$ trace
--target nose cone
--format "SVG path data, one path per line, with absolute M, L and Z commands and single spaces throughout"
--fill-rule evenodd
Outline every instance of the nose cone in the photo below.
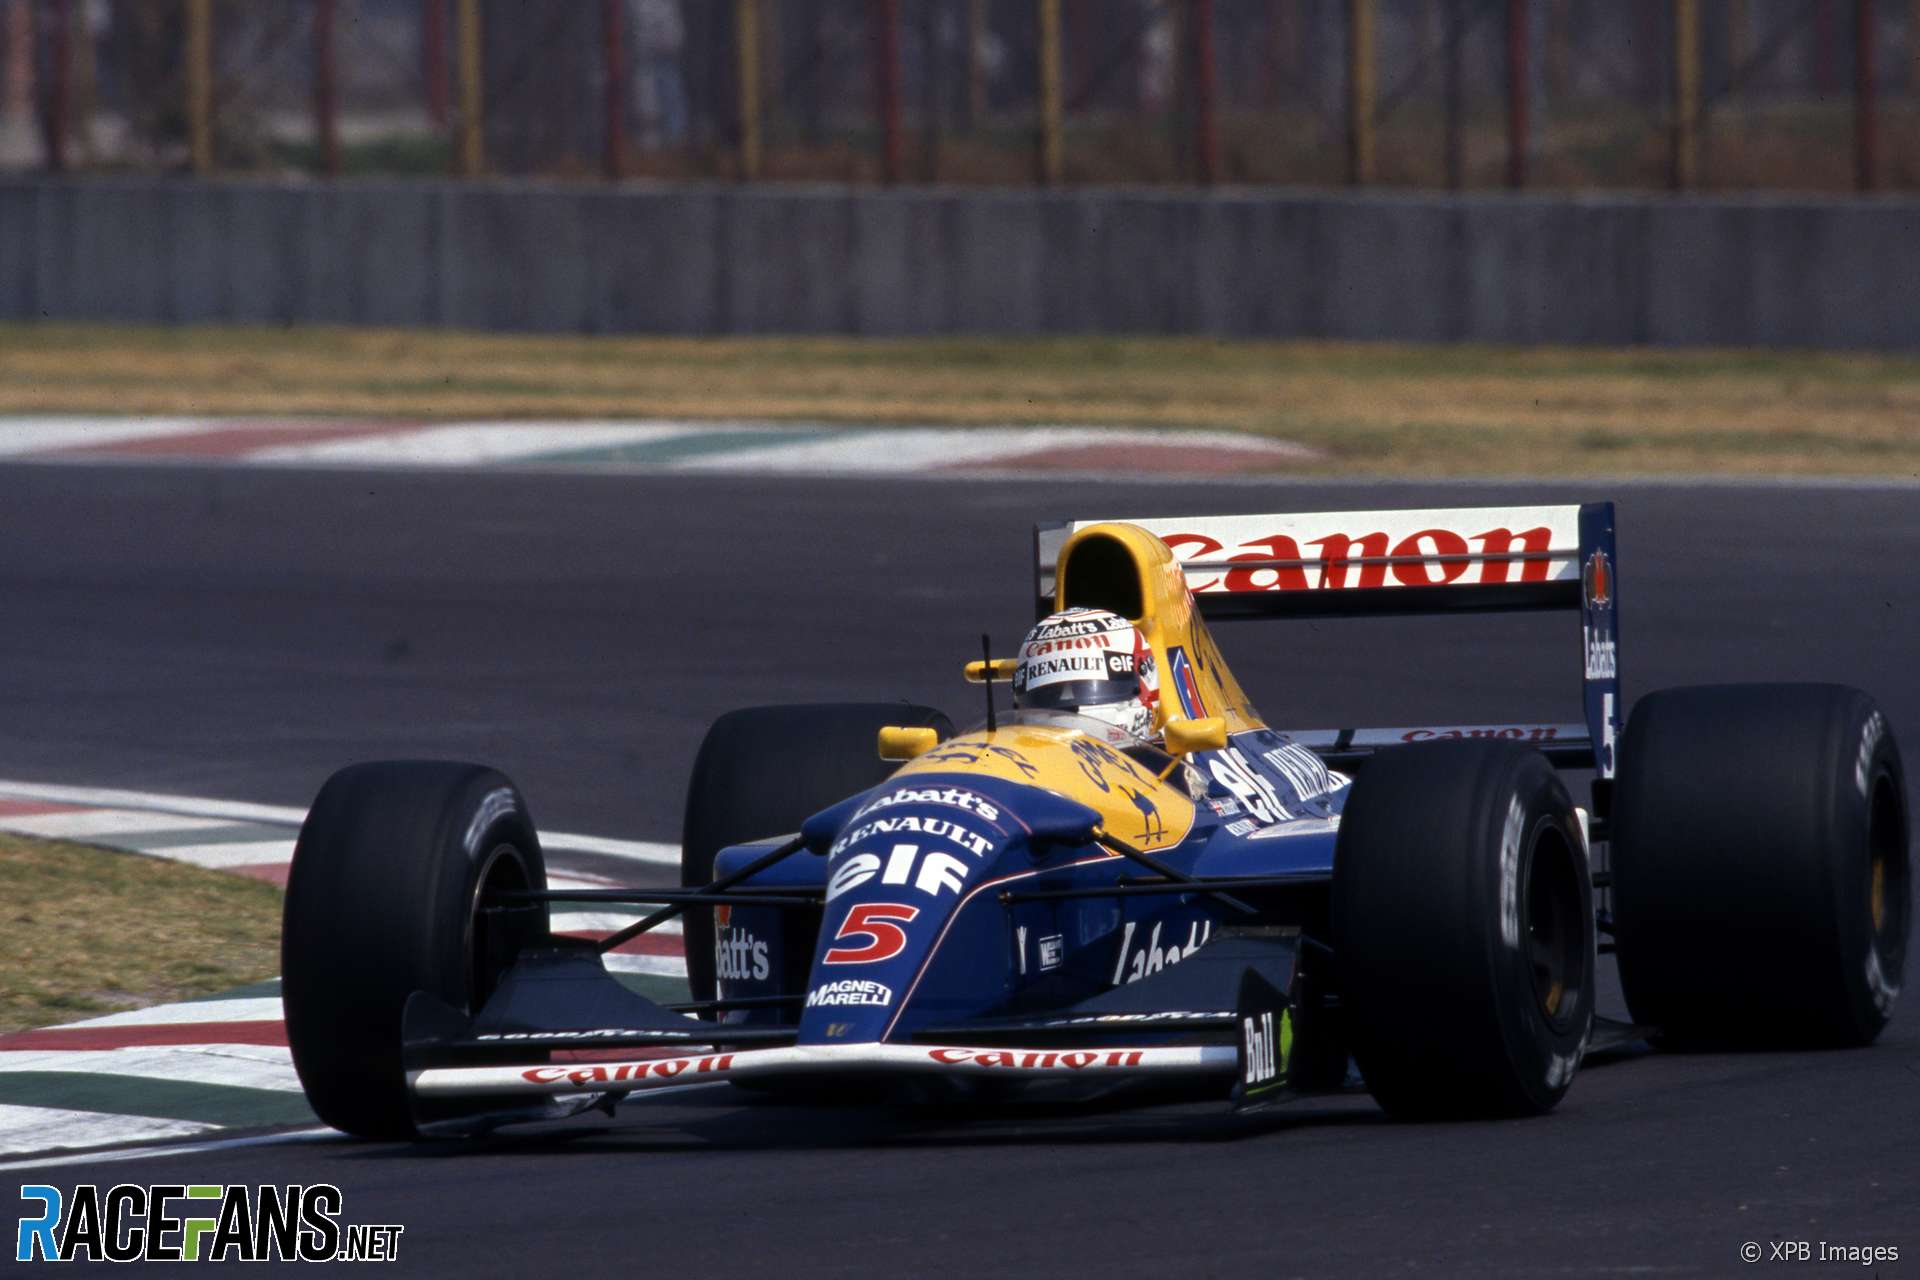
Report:
M 830 847 L 826 906 L 799 1028 L 799 1043 L 844 1043 L 881 1040 L 892 1026 L 936 946 L 984 944 L 970 934 L 990 930 L 1001 913 L 972 912 L 964 923 L 955 915 L 1008 858 L 1021 859 L 1026 846 L 1024 827 L 983 789 L 929 778 L 887 789 L 866 801 L 844 824 Z M 992 970 L 982 976 L 991 985 Z

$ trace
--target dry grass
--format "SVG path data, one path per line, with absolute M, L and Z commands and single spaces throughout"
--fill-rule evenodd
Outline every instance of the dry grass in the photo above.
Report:
M 337 414 L 415 417 L 670 417 L 890 423 L 1079 423 L 1232 428 L 1296 439 L 1325 451 L 1314 471 L 1419 474 L 1671 473 L 1676 472 L 1920 474 L 1920 359 L 1908 356 L 1756 352 L 1453 347 L 1170 339 L 680 339 L 505 336 L 366 330 L 130 329 L 45 325 L 0 328 L 0 413 Z
M 0 835 L 0 881 L 7 889 L 0 907 L 0 1032 L 70 1021 L 84 1016 L 218 992 L 277 974 L 281 895 L 274 886 L 245 878 L 143 857 L 71 844 Z

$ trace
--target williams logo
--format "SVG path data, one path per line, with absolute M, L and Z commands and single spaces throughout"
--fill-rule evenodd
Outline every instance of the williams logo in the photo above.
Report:
M 22 1185 L 21 1198 L 29 1205 L 16 1230 L 16 1261 L 48 1261 L 395 1261 L 403 1225 L 342 1225 L 343 1193 L 334 1185 L 115 1185 L 103 1193 L 96 1185 L 82 1184 L 69 1191 L 46 1185 Z

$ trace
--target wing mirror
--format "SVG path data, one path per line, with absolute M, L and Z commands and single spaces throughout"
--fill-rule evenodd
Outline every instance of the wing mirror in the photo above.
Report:
M 1170 720 L 1165 727 L 1164 733 L 1166 750 L 1174 756 L 1186 756 L 1200 751 L 1219 750 L 1227 746 L 1227 732 L 1225 719 L 1219 717 L 1185 718 Z
M 878 731 L 878 754 L 882 760 L 894 762 L 909 761 L 932 750 L 938 743 L 938 734 L 934 728 L 914 726 L 885 726 Z
M 1018 659 L 992 659 L 971 661 L 966 664 L 964 670 L 965 679 L 972 683 L 1006 682 L 1012 680 L 1017 664 Z

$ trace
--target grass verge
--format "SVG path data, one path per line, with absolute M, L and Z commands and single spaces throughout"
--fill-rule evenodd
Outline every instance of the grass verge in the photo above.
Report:
M 220 992 L 277 974 L 281 891 L 266 883 L 176 863 L 78 845 L 0 834 L 0 883 L 8 887 L 0 903 L 0 1033 L 70 1021 L 91 1015 Z
M 1653 474 L 1683 472 L 1920 476 L 1920 357 L 1802 352 L 1467 347 L 1162 339 L 703 339 L 521 336 L 381 330 L 171 329 L 31 324 L 0 327 L 0 413 L 363 415 L 394 417 L 665 417 L 889 423 L 1011 424 L 1077 423 L 1236 429 L 1299 441 L 1322 451 L 1322 460 L 1289 471 L 1384 474 Z

